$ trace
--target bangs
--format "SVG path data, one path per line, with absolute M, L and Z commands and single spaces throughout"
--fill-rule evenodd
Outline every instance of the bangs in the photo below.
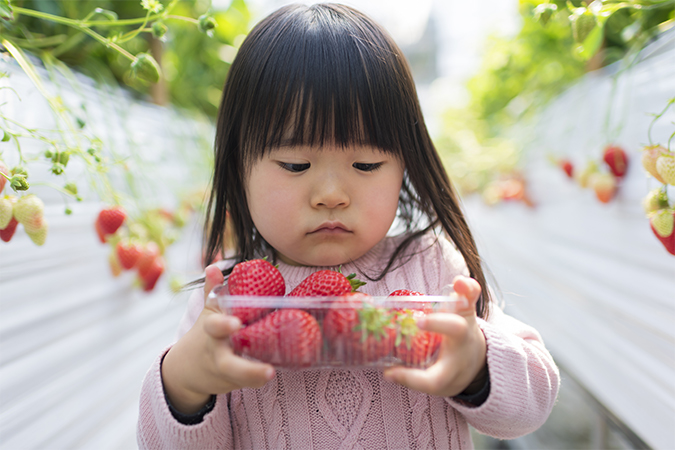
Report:
M 412 145 L 418 114 L 418 106 L 413 82 L 406 62 L 393 40 L 381 29 L 360 18 L 360 13 L 340 5 L 291 5 L 278 11 L 252 30 L 240 49 L 230 71 L 249 74 L 246 79 L 231 80 L 230 86 L 243 102 L 231 102 L 242 106 L 235 116 L 239 147 L 245 161 L 254 161 L 273 149 L 282 146 L 336 146 L 369 145 L 401 157 L 402 150 Z M 264 50 L 253 53 L 252 48 Z

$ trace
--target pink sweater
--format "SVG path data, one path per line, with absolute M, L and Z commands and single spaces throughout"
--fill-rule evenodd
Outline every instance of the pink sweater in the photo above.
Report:
M 473 449 L 468 424 L 480 432 L 501 439 L 511 439 L 532 432 L 545 422 L 555 402 L 559 385 L 559 372 L 536 330 L 503 313 L 498 307 L 493 307 L 488 321 L 478 319 L 487 341 L 487 358 L 491 387 L 487 400 L 478 407 L 468 406 L 452 399 L 426 395 L 385 381 L 379 370 L 311 370 L 298 372 L 279 370 L 272 380 L 260 389 L 244 389 L 217 396 L 215 408 L 197 425 L 183 425 L 173 418 L 164 397 L 159 362 L 168 349 L 159 355 L 145 377 L 141 392 L 138 428 L 138 444 L 141 449 L 406 449 Z M 426 235 L 408 251 L 417 253 L 406 265 L 389 272 L 380 282 L 370 282 L 359 290 L 375 296 L 385 296 L 394 290 L 406 288 L 437 296 L 459 274 L 469 275 L 461 254 L 446 239 Z M 401 238 L 387 238 L 354 264 L 343 265 L 343 273 L 359 272 L 358 268 L 378 268 L 384 263 Z M 203 306 L 203 291 L 196 291 L 189 300 L 187 311 L 179 326 L 178 337 L 182 336 L 194 323 Z M 324 268 L 290 266 L 280 262 L 279 269 L 286 280 L 288 292 L 311 273 Z

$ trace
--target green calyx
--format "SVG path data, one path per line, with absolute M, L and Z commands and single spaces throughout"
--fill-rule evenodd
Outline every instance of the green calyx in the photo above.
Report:
M 214 29 L 216 28 L 217 24 L 216 20 L 212 17 L 208 15 L 204 14 L 198 18 L 198 26 L 200 31 L 210 36 L 212 35 Z
M 419 329 L 417 325 L 412 311 L 407 309 L 398 315 L 397 320 L 399 325 L 395 342 L 395 346 L 399 346 L 402 340 L 405 339 L 407 349 L 411 349 L 412 343 L 412 339 L 417 333 Z
M 367 283 L 355 278 L 357 274 L 353 273 L 346 276 L 346 278 L 350 284 L 353 292 L 357 291 L 360 287 L 366 285 Z
M 395 314 L 393 313 L 388 313 L 383 308 L 379 308 L 364 302 L 362 308 L 358 311 L 359 319 L 359 323 L 355 326 L 353 331 L 361 332 L 361 342 L 365 342 L 369 336 L 374 336 L 378 341 L 387 335 L 386 329 L 393 329 L 392 320 Z

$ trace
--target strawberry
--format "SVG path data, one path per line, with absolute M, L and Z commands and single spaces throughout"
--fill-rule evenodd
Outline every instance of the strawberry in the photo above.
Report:
M 274 265 L 264 259 L 256 259 L 239 263 L 235 265 L 228 279 L 228 288 L 230 295 L 245 296 L 283 296 L 286 289 L 285 282 L 282 275 Z M 252 323 L 271 312 L 272 308 L 244 307 L 233 307 L 230 314 L 239 318 L 244 326 Z
M 398 289 L 400 290 L 396 290 L 389 294 L 389 297 L 402 296 L 424 296 L 424 294 L 419 292 L 406 289 Z
M 12 196 L 5 196 L 4 198 L 0 198 L 0 229 L 6 228 L 13 216 L 13 207 L 16 201 L 16 198 Z
M 628 158 L 626 152 L 621 147 L 614 145 L 610 145 L 605 148 L 603 155 L 603 160 L 609 167 L 613 175 L 620 178 L 624 177 L 627 171 L 628 165 Z
M 594 174 L 598 173 L 599 169 L 597 163 L 594 161 L 589 161 L 585 168 L 581 172 L 577 172 L 576 179 L 580 187 L 585 188 L 589 187 L 591 178 Z
M 662 146 L 658 145 L 652 145 L 643 147 L 642 152 L 641 161 L 644 168 L 651 176 L 661 183 L 665 184 L 665 181 L 661 177 L 658 172 L 656 168 L 656 162 L 660 155 L 667 153 L 667 149 Z
M 123 269 L 128 270 L 134 267 L 138 261 L 144 249 L 139 244 L 129 241 L 119 241 L 116 246 L 115 250 L 119 263 Z
M 673 224 L 675 220 L 675 211 L 662 210 L 664 212 L 655 214 L 650 217 L 650 226 L 652 231 L 669 253 L 675 255 L 675 233 L 673 230 Z M 670 235 L 666 234 L 670 229 Z
M 136 267 L 141 278 L 143 278 L 152 265 L 153 261 L 160 256 L 160 250 L 158 246 L 155 242 L 150 241 L 143 247 L 142 252 L 138 259 L 136 263 Z
M 660 176 L 664 183 L 675 186 L 675 153 L 669 152 L 660 155 L 656 161 L 656 170 Z
M 6 166 L 4 162 L 0 160 L 0 192 L 2 192 L 7 181 L 7 178 L 1 174 L 7 175 L 5 176 L 10 177 L 11 177 L 9 168 Z
M 654 212 L 661 209 L 667 208 L 669 204 L 668 201 L 668 197 L 666 191 L 658 188 L 650 191 L 647 195 L 643 200 L 642 204 L 644 209 L 647 214 Z
M 421 309 L 407 309 L 397 314 L 397 319 L 398 329 L 395 344 L 395 356 L 401 360 L 403 364 L 407 366 L 422 367 L 428 363 L 440 346 L 441 338 L 439 334 L 419 329 L 416 324 L 416 320 L 432 312 L 431 308 L 425 308 Z
M 564 160 L 560 160 L 559 164 L 562 169 L 569 178 L 573 178 L 574 167 L 571 161 L 570 161 L 566 159 L 562 159 Z
M 142 287 L 145 292 L 153 290 L 157 281 L 164 271 L 165 267 L 164 260 L 161 256 L 156 256 L 152 261 L 147 269 L 141 274 L 139 270 L 139 275 L 141 282 Z
M 605 173 L 594 173 L 589 180 L 590 187 L 593 189 L 598 200 L 603 203 L 609 203 L 615 196 L 617 189 L 616 179 L 613 175 Z
M 29 194 L 18 199 L 13 208 L 13 214 L 17 221 L 22 224 L 26 232 L 36 232 L 43 228 L 43 221 L 44 203 L 36 196 L 32 194 Z
M 97 235 L 101 243 L 105 243 L 106 241 L 106 236 L 102 230 L 99 223 L 98 224 L 98 220 L 95 224 L 95 229 L 97 233 Z
M 113 277 L 117 277 L 121 274 L 123 269 L 115 251 L 112 251 L 109 253 L 108 260 L 111 272 L 113 276 Z
M 373 363 L 393 355 L 396 331 L 392 322 L 393 313 L 389 313 L 382 308 L 374 306 L 371 301 L 371 297 L 366 294 L 354 292 L 339 298 L 332 304 L 330 310 L 325 315 L 323 322 L 323 331 L 325 340 L 328 344 L 330 356 L 333 360 L 348 364 L 354 364 L 358 365 Z
M 115 233 L 124 222 L 127 216 L 125 210 L 120 206 L 112 206 L 101 210 L 98 215 L 96 221 L 97 232 L 105 236 Z
M 664 209 L 650 214 L 650 223 L 654 231 L 661 237 L 665 238 L 670 236 L 673 234 L 674 224 L 674 218 L 675 212 Z
M 351 274 L 347 276 L 343 275 L 340 271 L 328 270 L 322 270 L 313 273 L 306 278 L 287 295 L 292 296 L 341 296 L 349 293 L 355 291 L 366 283 L 355 278 L 355 274 Z
M 235 353 L 275 365 L 298 368 L 311 366 L 319 361 L 322 347 L 321 332 L 319 325 L 315 318 L 305 311 L 287 308 L 275 311 L 256 322 L 238 331 L 231 336 L 231 343 Z
M 9 242 L 13 236 L 15 232 L 18 222 L 13 216 L 6 228 L 0 230 L 0 239 L 1 239 L 6 242 Z
M 29 229 L 24 227 L 26 233 L 33 242 L 35 244 L 38 246 L 42 246 L 45 243 L 48 231 L 48 224 L 46 221 L 42 221 L 41 226 L 36 229 Z

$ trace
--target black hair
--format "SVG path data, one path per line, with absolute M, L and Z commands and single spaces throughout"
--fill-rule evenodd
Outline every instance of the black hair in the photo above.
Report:
M 205 264 L 223 252 L 225 226 L 230 226 L 236 245 L 233 263 L 256 258 L 274 250 L 256 230 L 249 212 L 245 190 L 245 181 L 252 164 L 274 148 L 283 145 L 369 145 L 394 155 L 403 162 L 405 169 L 397 216 L 409 234 L 392 255 L 383 271 L 372 279 L 378 280 L 393 268 L 413 240 L 432 229 L 442 228 L 463 255 L 471 276 L 481 284 L 483 294 L 477 305 L 478 316 L 488 317 L 490 294 L 475 243 L 464 217 L 458 199 L 426 128 L 409 66 L 400 49 L 386 31 L 368 17 L 350 7 L 336 4 L 315 4 L 310 6 L 295 4 L 280 8 L 257 24 L 242 43 L 227 75 L 217 121 L 213 183 L 208 204 L 204 229 Z M 232 268 L 222 271 L 226 276 Z

